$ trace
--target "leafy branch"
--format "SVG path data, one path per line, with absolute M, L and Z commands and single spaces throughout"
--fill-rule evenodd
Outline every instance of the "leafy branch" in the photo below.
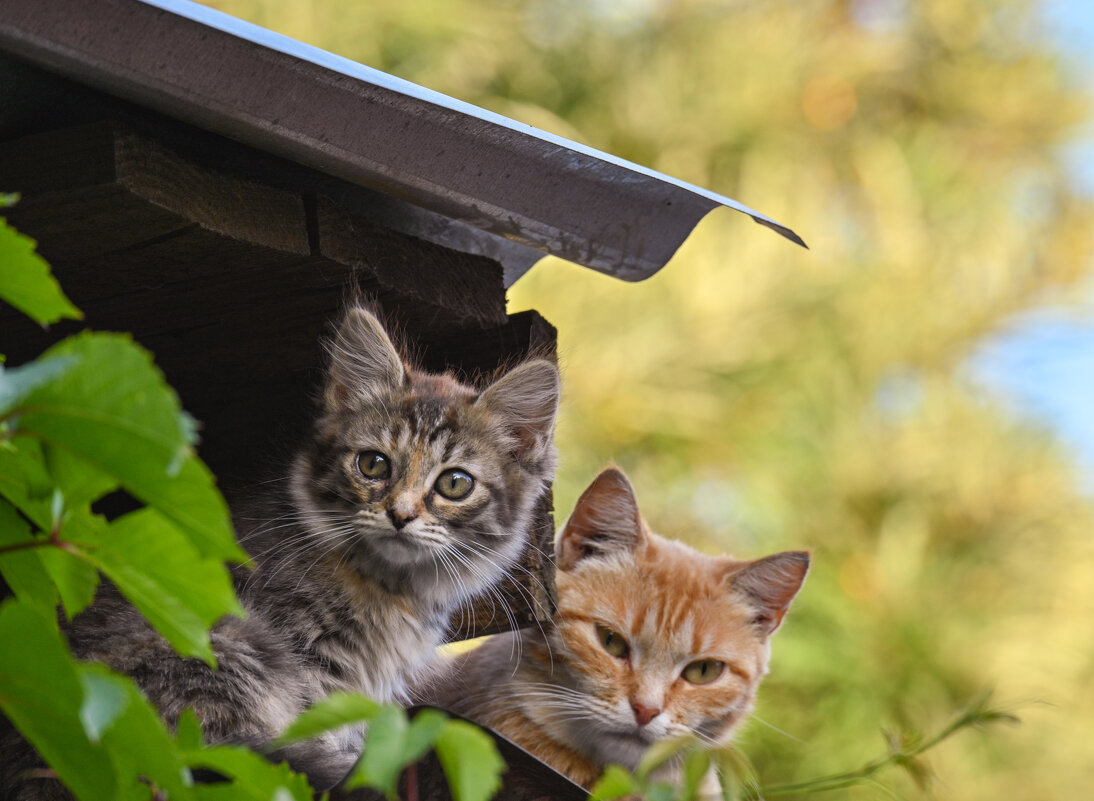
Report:
M 589 801 L 610 801 L 635 796 L 651 801 L 692 801 L 703 796 L 703 782 L 713 770 L 719 780 L 723 801 L 761 801 L 768 798 L 820 793 L 856 786 L 870 786 L 893 798 L 899 797 L 878 779 L 878 775 L 891 768 L 903 769 L 922 788 L 929 786 L 931 771 L 922 758 L 924 754 L 962 730 L 1020 721 L 1014 714 L 990 706 L 990 693 L 984 693 L 934 735 L 926 738 L 913 734 L 887 733 L 888 754 L 871 760 L 858 768 L 803 781 L 765 785 L 760 785 L 747 758 L 731 745 L 712 746 L 688 737 L 675 738 L 658 743 L 649 750 L 633 774 L 616 765 L 609 766 L 593 790 Z M 670 766 L 680 778 L 672 782 L 658 777 Z
M 990 693 L 985 693 L 973 701 L 967 708 L 933 736 L 926 738 L 913 734 L 885 733 L 889 748 L 887 755 L 876 758 L 856 769 L 805 781 L 767 785 L 753 797 L 758 799 L 763 798 L 825 792 L 857 785 L 868 784 L 878 787 L 875 776 L 890 768 L 901 768 L 922 788 L 930 784 L 931 770 L 922 760 L 923 755 L 960 731 L 971 728 L 980 728 L 1001 723 L 1017 723 L 1021 720 L 1011 713 L 989 706 Z
M 430 750 L 436 751 L 455 801 L 488 801 L 500 786 L 500 777 L 504 764 L 490 737 L 478 727 L 464 721 L 451 718 L 440 710 L 424 709 L 411 720 L 402 707 L 380 704 L 360 694 L 334 693 L 305 711 L 282 735 L 277 744 L 284 745 L 312 738 L 324 732 L 348 726 L 367 725 L 365 747 L 361 758 L 344 781 L 345 789 L 367 786 L 382 791 L 390 801 L 398 801 L 398 778 L 406 771 L 408 801 L 413 801 L 416 794 L 416 763 Z

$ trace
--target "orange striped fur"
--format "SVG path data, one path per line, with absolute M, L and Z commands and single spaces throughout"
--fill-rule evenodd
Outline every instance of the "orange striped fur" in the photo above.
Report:
M 633 490 L 622 471 L 608 468 L 584 492 L 556 544 L 558 609 L 547 635 L 536 630 L 497 636 L 477 649 L 454 658 L 447 673 L 424 693 L 426 699 L 495 729 L 588 788 L 610 762 L 634 769 L 645 750 L 657 740 L 690 732 L 709 742 L 725 742 L 751 710 L 760 681 L 767 670 L 770 638 L 802 584 L 810 563 L 807 552 L 787 552 L 752 561 L 703 555 L 688 546 L 653 534 L 641 518 Z M 693 670 L 714 679 L 696 684 Z

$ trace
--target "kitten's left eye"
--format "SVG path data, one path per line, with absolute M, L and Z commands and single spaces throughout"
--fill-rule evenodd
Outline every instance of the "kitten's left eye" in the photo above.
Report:
M 451 468 L 441 473 L 434 485 L 436 491 L 446 498 L 453 500 L 458 500 L 467 496 L 474 487 L 475 481 L 473 477 L 465 471 L 457 468 Z
M 690 683 L 698 685 L 710 683 L 719 677 L 724 672 L 725 664 L 719 660 L 707 659 L 693 662 L 686 666 L 681 676 Z
M 390 475 L 390 462 L 385 455 L 377 451 L 365 451 L 358 454 L 357 459 L 357 467 L 363 476 L 373 479 L 387 479 Z
M 613 656 L 622 659 L 627 657 L 629 653 L 629 648 L 625 639 L 617 633 L 605 627 L 598 624 L 596 628 L 600 642 L 606 651 Z

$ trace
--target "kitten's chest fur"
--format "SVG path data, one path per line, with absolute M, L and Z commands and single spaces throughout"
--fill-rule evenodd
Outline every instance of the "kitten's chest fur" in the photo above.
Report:
M 249 614 L 264 621 L 280 638 L 293 656 L 309 702 L 338 690 L 362 692 L 380 701 L 403 701 L 406 696 L 406 684 L 415 671 L 428 664 L 433 648 L 443 639 L 447 624 L 447 609 L 410 585 L 399 586 L 397 578 L 385 587 L 365 576 L 346 563 L 337 552 L 317 555 L 303 550 L 259 563 L 252 573 L 241 573 L 238 580 L 241 598 Z

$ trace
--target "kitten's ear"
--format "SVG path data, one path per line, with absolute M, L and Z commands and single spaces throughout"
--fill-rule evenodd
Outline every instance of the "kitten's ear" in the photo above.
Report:
M 561 392 L 559 372 L 556 365 L 544 359 L 536 359 L 524 363 L 507 373 L 482 392 L 475 404 L 487 407 L 501 417 L 508 429 L 517 436 L 519 456 L 537 452 L 550 453 L 553 443 L 554 426 Z
M 400 356 L 377 317 L 363 308 L 353 307 L 347 312 L 330 347 L 331 359 L 324 399 L 328 410 L 336 409 L 350 398 L 360 399 L 378 395 L 382 390 L 402 386 L 406 378 L 406 370 Z
M 792 601 L 802 586 L 810 565 L 809 552 L 791 551 L 779 553 L 739 565 L 729 575 L 728 580 L 732 590 L 743 595 L 756 611 L 753 622 L 765 637 L 778 628 Z
M 556 547 L 556 561 L 558 569 L 568 571 L 584 558 L 621 551 L 634 551 L 645 542 L 645 535 L 634 490 L 624 473 L 616 468 L 610 468 L 603 471 L 582 494 L 560 535 Z

